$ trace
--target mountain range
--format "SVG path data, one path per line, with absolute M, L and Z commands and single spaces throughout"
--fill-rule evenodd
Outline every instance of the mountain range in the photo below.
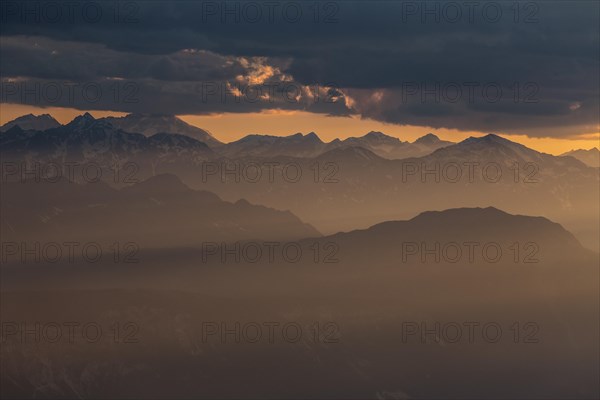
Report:
M 175 172 L 190 186 L 210 190 L 231 201 L 241 198 L 276 208 L 288 208 L 303 220 L 312 224 L 325 234 L 365 227 L 381 221 L 411 218 L 426 210 L 441 210 L 450 208 L 492 206 L 514 213 L 529 215 L 542 215 L 563 224 L 590 248 L 597 248 L 600 236 L 598 203 L 599 171 L 571 157 L 560 157 L 541 153 L 496 135 L 488 135 L 483 137 L 473 137 L 437 150 L 425 156 L 394 160 L 388 160 L 362 147 L 340 147 L 321 154 L 314 158 L 272 157 L 267 160 L 282 166 L 297 164 L 303 173 L 299 181 L 291 184 L 282 180 L 254 182 L 242 180 L 234 184 L 231 176 L 225 183 L 215 175 L 204 181 L 189 171 Z M 281 171 L 276 168 L 275 177 L 281 177 Z M 320 172 L 317 181 L 315 169 Z M 269 173 L 264 169 L 262 177 Z
M 572 150 L 568 152 L 561 154 L 561 156 L 570 156 L 575 158 L 579 160 L 587 165 L 591 167 L 600 168 L 600 150 L 597 148 L 592 148 L 587 150 L 583 149 Z
M 0 151 L 7 161 L 12 160 L 32 159 L 41 162 L 94 162 L 104 166 L 117 162 L 126 162 L 133 159 L 144 159 L 151 165 L 156 162 L 162 161 L 167 162 L 175 158 L 187 157 L 188 159 L 209 158 L 213 156 L 213 151 L 204 143 L 185 135 L 174 133 L 157 133 L 149 137 L 140 133 L 130 133 L 116 127 L 105 119 L 96 119 L 87 112 L 67 124 L 41 131 L 24 130 L 17 124 L 0 135 Z
M 493 206 L 513 213 L 544 216 L 561 223 L 577 236 L 585 246 L 596 249 L 600 240 L 598 202 L 599 172 L 575 158 L 545 154 L 493 134 L 466 139 L 450 145 L 429 134 L 410 144 L 374 131 L 362 137 L 324 143 L 314 133 L 284 137 L 252 135 L 235 142 L 214 147 L 179 133 L 157 133 L 149 137 L 143 134 L 126 132 L 105 119 L 95 119 L 86 113 L 65 125 L 42 131 L 23 130 L 17 124 L 0 135 L 0 153 L 4 162 L 70 162 L 95 163 L 102 168 L 105 181 L 114 186 L 123 186 L 132 182 L 112 182 L 114 165 L 135 164 L 135 181 L 139 182 L 161 174 L 175 174 L 191 189 L 211 191 L 224 200 L 234 203 L 242 199 L 279 210 L 289 210 L 324 234 L 367 227 L 382 221 L 412 218 L 423 211 L 465 207 Z M 428 154 L 399 159 L 389 159 L 380 155 L 431 144 L 440 147 L 430 152 L 422 147 L 417 150 Z M 295 182 L 281 178 L 291 164 L 302 173 Z M 247 179 L 244 166 L 258 165 L 259 181 Z M 207 175 L 207 165 L 218 171 Z M 228 166 L 233 173 L 221 174 Z M 267 179 L 272 172 L 274 180 Z
M 43 131 L 48 129 L 55 128 L 61 126 L 61 124 L 51 116 L 48 114 L 44 114 L 36 116 L 32 114 L 28 114 L 19 117 L 13 120 L 8 122 L 0 127 L 0 132 L 4 132 L 14 127 L 15 126 L 19 126 L 23 130 L 30 130 Z
M 141 114 L 136 113 L 121 117 L 107 117 L 101 119 L 124 131 L 132 133 L 140 133 L 148 137 L 152 136 L 159 133 L 173 133 L 190 137 L 196 140 L 204 143 L 212 147 L 223 144 L 218 140 L 209 132 L 191 125 L 176 117 L 171 115 L 163 115 Z
M 344 139 L 336 139 L 328 143 L 323 142 L 313 131 L 305 135 L 301 133 L 287 136 L 249 135 L 237 141 L 229 143 L 219 150 L 222 155 L 233 158 L 250 156 L 259 157 L 269 157 L 284 156 L 309 158 L 316 157 L 335 149 L 343 148 L 360 147 L 368 150 L 383 158 L 390 159 L 396 159 L 422 156 L 454 143 L 443 141 L 431 133 L 420 138 L 413 142 L 404 142 L 397 138 L 386 135 L 380 132 L 370 132 L 361 137 L 352 137 Z
M 64 241 L 95 242 L 104 244 L 133 242 L 144 248 L 159 248 L 199 246 L 204 242 L 234 242 L 240 240 L 292 240 L 312 236 L 320 236 L 319 232 L 309 225 L 302 222 L 291 213 L 251 204 L 242 199 L 234 203 L 223 201 L 213 193 L 193 190 L 186 186 L 174 175 L 159 175 L 142 182 L 117 190 L 101 182 L 82 184 L 77 184 L 63 178 L 55 182 L 36 182 L 31 180 L 20 183 L 4 183 L 2 193 L 2 212 L 1 229 L 3 241 L 21 241 L 60 242 Z
M 452 142 L 444 141 L 430 133 L 412 142 L 404 142 L 397 138 L 386 135 L 380 132 L 370 132 L 361 137 L 351 137 L 343 140 L 337 139 L 325 144 L 313 131 L 307 134 L 298 133 L 288 136 L 275 136 L 252 134 L 230 143 L 224 144 L 217 140 L 211 133 L 188 124 L 175 116 L 143 114 L 132 114 L 122 117 L 109 117 L 94 119 L 88 112 L 68 123 L 65 127 L 76 127 L 75 121 L 80 121 L 82 117 L 89 123 L 96 121 L 96 128 L 102 128 L 111 131 L 120 131 L 128 133 L 141 134 L 147 137 L 151 137 L 157 134 L 176 134 L 188 137 L 207 145 L 221 156 L 230 158 L 249 157 L 272 157 L 281 156 L 304 157 L 314 157 L 336 148 L 359 147 L 367 149 L 384 158 L 393 159 L 423 156 L 435 150 L 452 144 Z M 39 116 L 29 114 L 11 121 L 0 127 L 0 131 L 5 133 L 17 126 L 24 131 L 42 131 L 62 127 L 59 123 L 47 114 Z
M 252 241 L 299 241 L 306 249 L 304 262 L 310 262 L 315 244 L 327 255 L 343 265 L 367 268 L 446 262 L 452 257 L 461 265 L 486 263 L 484 253 L 498 259 L 486 264 L 506 264 L 529 263 L 547 265 L 562 261 L 588 259 L 594 255 L 584 248 L 574 236 L 560 225 L 545 218 L 510 214 L 493 207 L 481 208 L 462 208 L 424 212 L 409 220 L 382 222 L 365 229 L 324 236 L 291 213 L 251 204 L 244 200 L 230 203 L 209 192 L 192 190 L 173 175 L 163 174 L 119 190 L 100 182 L 81 185 L 62 179 L 56 182 L 5 183 L 2 193 L 3 216 L 0 225 L 0 231 L 5 242 L 34 241 L 60 243 L 64 241 L 93 242 L 106 245 L 133 243 L 143 249 L 200 248 L 205 241 L 219 244 Z M 475 243 L 471 256 L 465 243 Z M 492 251 L 484 250 L 487 243 L 494 244 Z

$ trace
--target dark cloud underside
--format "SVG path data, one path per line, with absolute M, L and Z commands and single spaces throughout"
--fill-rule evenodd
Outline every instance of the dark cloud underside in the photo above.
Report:
M 50 20 L 55 13 L 42 2 L 31 2 L 29 15 L 15 2 L 2 2 L 2 57 L 3 101 L 123 111 L 137 111 L 191 114 L 222 112 L 252 112 L 268 109 L 296 109 L 335 115 L 357 114 L 386 122 L 472 130 L 526 133 L 535 136 L 562 136 L 597 131 L 599 107 L 599 31 L 600 9 L 597 1 L 518 2 L 474 2 L 471 8 L 464 2 L 408 2 L 358 1 L 344 2 L 317 2 L 284 2 L 275 6 L 270 2 L 227 2 L 228 13 L 222 14 L 224 2 L 150 1 L 146 2 L 123 2 L 117 11 L 113 2 L 99 3 L 74 8 L 72 15 Z M 56 100 L 21 97 L 19 91 L 36 83 L 45 87 L 56 81 L 83 84 L 96 81 L 102 88 L 103 96 L 93 105 L 78 91 L 73 98 Z M 134 103 L 105 94 L 128 83 L 135 89 Z M 224 91 L 249 87 L 255 90 L 237 100 L 232 96 L 222 96 Z M 250 22 L 258 9 L 263 14 L 257 23 Z M 92 12 L 101 3 L 101 18 Z

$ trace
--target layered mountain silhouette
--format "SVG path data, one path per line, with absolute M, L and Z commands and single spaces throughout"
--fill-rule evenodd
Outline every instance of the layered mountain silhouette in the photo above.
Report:
M 361 137 L 351 137 L 343 140 L 337 139 L 327 143 L 322 141 L 313 131 L 307 134 L 298 133 L 288 136 L 276 136 L 253 134 L 227 144 L 222 143 L 209 132 L 191 125 L 172 115 L 162 115 L 134 113 L 121 117 L 106 117 L 95 120 L 88 112 L 64 126 L 77 127 L 76 121 L 81 121 L 82 116 L 85 121 L 96 120 L 96 129 L 119 130 L 128 133 L 141 134 L 147 137 L 151 137 L 157 134 L 172 134 L 186 136 L 207 145 L 221 156 L 229 158 L 250 157 L 272 157 L 285 156 L 305 158 L 315 157 L 337 148 L 360 147 L 370 150 L 382 158 L 395 159 L 423 156 L 453 143 L 441 140 L 435 135 L 430 133 L 412 142 L 404 141 L 380 132 L 370 132 Z M 36 116 L 30 114 L 18 118 L 5 124 L 0 131 L 5 132 L 16 126 L 25 131 L 43 131 L 62 126 L 48 114 Z
M 17 125 L 0 135 L 0 151 L 6 161 L 10 160 L 17 161 L 27 159 L 43 162 L 95 162 L 102 166 L 108 166 L 119 161 L 125 162 L 130 161 L 149 165 L 150 169 L 157 162 L 167 162 L 187 157 L 188 160 L 211 157 L 213 152 L 206 144 L 185 135 L 170 133 L 157 133 L 149 137 L 139 133 L 130 133 L 116 127 L 105 119 L 96 119 L 87 112 L 65 125 L 43 131 L 25 131 Z
M 155 247 L 159 248 L 193 246 L 200 246 L 204 241 L 227 242 L 256 239 L 265 240 L 291 240 L 321 234 L 312 227 L 304 223 L 288 211 L 279 211 L 240 200 L 234 203 L 225 202 L 211 192 L 190 190 L 175 175 L 160 175 L 118 191 L 101 182 L 82 185 L 61 179 L 56 182 L 46 182 L 4 183 L 2 193 L 2 241 L 59 242 L 66 240 L 83 242 L 92 241 L 100 243 L 133 242 L 142 247 Z
M 219 149 L 220 154 L 232 158 L 253 156 L 258 157 L 290 156 L 295 157 L 314 157 L 323 152 L 327 145 L 313 132 L 305 135 L 298 133 L 288 136 L 249 135 L 237 141 L 232 142 Z
M 0 152 L 4 162 L 95 162 L 103 168 L 107 183 L 119 186 L 133 182 L 113 181 L 115 165 L 136 164 L 135 181 L 141 181 L 163 173 L 175 174 L 187 185 L 195 189 L 211 191 L 230 203 L 243 199 L 277 209 L 287 209 L 325 234 L 363 228 L 382 221 L 411 218 L 423 211 L 489 205 L 514 213 L 544 216 L 563 224 L 588 246 L 596 249 L 600 236 L 598 229 L 598 171 L 571 157 L 558 157 L 536 151 L 493 134 L 470 138 L 455 144 L 443 142 L 433 135 L 427 135 L 413 143 L 407 143 L 374 131 L 362 137 L 324 143 L 314 134 L 280 137 L 252 135 L 235 142 L 213 147 L 185 135 L 163 132 L 149 137 L 117 128 L 107 119 L 95 119 L 86 113 L 63 126 L 42 131 L 26 131 L 15 125 L 0 136 Z M 436 149 L 422 156 L 388 160 L 395 151 L 416 146 L 441 146 Z M 245 180 L 244 166 L 258 164 L 260 180 Z M 297 181 L 282 179 L 286 166 L 291 164 L 302 173 Z M 206 174 L 208 162 L 215 173 Z M 277 165 L 271 172 L 266 164 Z M 227 167 L 231 173 L 221 174 Z M 266 179 L 272 171 L 274 179 Z
M 327 150 L 335 148 L 354 147 L 362 147 L 374 153 L 383 158 L 390 159 L 398 159 L 423 156 L 443 147 L 453 144 L 453 142 L 440 140 L 436 135 L 430 133 L 417 139 L 413 142 L 402 142 L 397 138 L 386 135 L 380 132 L 370 132 L 364 136 L 357 138 L 348 138 L 344 140 L 337 139 L 328 144 Z
M 27 114 L 9 122 L 8 122 L 0 127 L 0 132 L 5 132 L 14 127 L 14 126 L 18 126 L 23 130 L 30 130 L 43 131 L 51 128 L 55 128 L 60 126 L 61 124 L 48 114 L 43 114 L 38 116 L 31 114 Z
M 488 135 L 483 137 L 473 137 L 437 150 L 425 156 L 396 160 L 388 160 L 363 147 L 341 147 L 325 152 L 314 158 L 274 157 L 268 160 L 282 164 L 297 162 L 304 173 L 301 180 L 293 184 L 283 181 L 251 183 L 242 181 L 235 184 L 224 184 L 217 178 L 202 182 L 187 174 L 184 180 L 191 185 L 208 189 L 231 201 L 242 197 L 254 202 L 277 208 L 287 207 L 302 219 L 315 225 L 321 232 L 329 233 L 369 226 L 381 221 L 410 218 L 423 211 L 489 205 L 504 209 L 509 212 L 527 215 L 542 215 L 564 224 L 589 246 L 597 246 L 598 240 L 598 171 L 573 158 L 559 157 L 541 153 L 495 135 Z M 320 170 L 319 181 L 315 182 L 315 167 Z
M 412 143 L 404 142 L 397 138 L 386 135 L 380 132 L 370 132 L 361 137 L 352 137 L 342 140 L 336 139 L 328 143 L 322 141 L 313 131 L 307 134 L 298 133 L 288 136 L 250 135 L 219 148 L 219 153 L 225 156 L 234 158 L 251 156 L 262 157 L 270 157 L 285 156 L 307 158 L 317 157 L 334 149 L 360 147 L 368 150 L 383 158 L 394 159 L 423 156 L 435 150 L 452 144 L 452 142 L 443 141 L 433 134 L 425 135 Z
M 445 163 L 460 160 L 466 160 L 483 164 L 496 163 L 509 168 L 516 168 L 515 163 L 520 163 L 520 167 L 525 167 L 526 164 L 535 164 L 540 173 L 547 175 L 560 174 L 562 169 L 574 169 L 585 170 L 584 165 L 576 160 L 571 160 L 536 151 L 525 146 L 493 134 L 489 134 L 482 137 L 470 137 L 459 143 L 439 149 L 419 159 L 419 161 Z M 537 171 L 531 175 L 538 175 Z
M 149 137 L 159 133 L 172 133 L 187 136 L 211 146 L 217 146 L 221 144 L 212 134 L 204 130 L 191 125 L 172 115 L 165 115 L 143 114 L 134 113 L 123 117 L 108 117 L 101 119 L 124 131 L 132 133 L 139 133 Z
M 572 150 L 568 152 L 561 154 L 561 156 L 570 156 L 575 158 L 589 166 L 597 168 L 600 167 L 600 150 L 597 148 L 592 148 L 588 150 L 582 149 Z

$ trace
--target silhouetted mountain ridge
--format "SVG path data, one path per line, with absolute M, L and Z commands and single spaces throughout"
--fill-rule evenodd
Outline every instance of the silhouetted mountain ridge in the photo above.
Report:
M 1 151 L 6 159 L 30 158 L 40 162 L 64 162 L 69 161 L 94 162 L 101 165 L 113 163 L 115 159 L 131 160 L 137 158 L 146 159 L 153 163 L 174 161 L 184 154 L 192 159 L 212 157 L 213 152 L 206 144 L 184 135 L 165 133 L 157 133 L 149 137 L 139 133 L 127 132 L 114 126 L 106 119 L 95 119 L 89 112 L 75 118 L 66 125 L 44 131 L 24 131 L 15 126 L 0 136 Z
M 350 137 L 342 140 L 337 138 L 330 142 L 323 142 L 314 131 L 307 134 L 298 133 L 287 136 L 279 136 L 252 134 L 218 148 L 219 153 L 228 157 L 241 157 L 248 156 L 271 157 L 281 156 L 300 157 L 317 157 L 339 148 L 354 147 L 361 147 L 383 158 L 392 159 L 398 159 L 408 157 L 416 157 L 428 154 L 439 148 L 452 144 L 452 142 L 441 141 L 433 134 L 426 135 L 413 142 L 403 142 L 399 139 L 376 131 L 372 131 L 361 137 Z
M 92 241 L 101 243 L 122 242 L 134 242 L 141 247 L 170 247 L 201 246 L 203 242 L 233 242 L 241 240 L 292 240 L 321 234 L 311 226 L 304 223 L 288 211 L 281 211 L 244 202 L 230 203 L 209 192 L 192 190 L 181 182 L 175 175 L 158 175 L 140 183 L 118 190 L 100 182 L 82 185 L 71 182 L 63 178 L 53 183 L 47 182 L 37 183 L 32 180 L 21 183 L 5 183 L 2 192 L 3 216 L 1 227 L 4 240 L 65 240 Z
M 196 140 L 207 144 L 210 146 L 218 146 L 222 144 L 210 132 L 191 125 L 173 115 L 163 115 L 149 114 L 133 113 L 123 117 L 107 117 L 102 119 L 110 123 L 114 126 L 130 133 L 139 133 L 149 137 L 157 133 L 174 133 L 190 137 Z
M 587 165 L 591 167 L 595 167 L 596 168 L 600 167 L 600 150 L 597 148 L 592 148 L 587 150 L 583 149 L 572 150 L 568 152 L 561 154 L 561 156 L 569 156 L 577 159 Z
M 36 115 L 31 114 L 27 114 L 10 121 L 0 127 L 0 132 L 5 132 L 14 127 L 17 126 L 24 130 L 30 130 L 43 131 L 51 128 L 55 128 L 61 125 L 58 121 L 48 114 Z
M 462 253 L 456 262 L 464 265 L 469 264 L 469 246 L 473 247 L 473 257 L 478 259 L 477 263 L 481 265 L 487 255 L 489 264 L 537 264 L 563 262 L 569 258 L 576 259 L 594 256 L 591 252 L 585 249 L 574 236 L 560 225 L 543 217 L 513 215 L 492 207 L 484 208 L 461 208 L 424 212 L 411 219 L 403 221 L 388 221 L 374 225 L 369 228 L 326 236 L 320 239 L 323 243 L 334 242 L 340 247 L 340 258 L 367 265 L 399 265 L 408 263 L 421 264 L 423 255 L 425 262 L 435 262 L 436 253 L 442 263 L 447 253 L 446 261 L 457 256 L 457 247 Z M 498 261 L 489 261 L 498 256 Z

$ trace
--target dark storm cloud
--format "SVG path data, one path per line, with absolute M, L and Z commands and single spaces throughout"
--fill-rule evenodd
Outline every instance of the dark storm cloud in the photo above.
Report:
M 55 79 L 91 80 L 106 77 L 118 77 L 130 79 L 153 79 L 165 81 L 184 81 L 230 79 L 245 72 L 245 68 L 234 60 L 207 51 L 179 51 L 175 53 L 160 55 L 151 55 L 119 52 L 99 44 L 59 41 L 42 37 L 29 37 L 18 36 L 3 38 L 2 49 L 2 76 L 26 76 Z
M 59 41 L 42 37 L 13 36 L 3 39 L 3 74 L 0 89 L 0 101 L 38 106 L 70 107 L 80 109 L 115 110 L 129 112 L 193 114 L 222 112 L 226 111 L 247 113 L 270 109 L 304 110 L 337 115 L 349 115 L 342 93 L 336 89 L 316 85 L 306 86 L 295 81 L 280 71 L 287 64 L 263 58 L 224 56 L 203 50 L 182 50 L 166 55 L 153 55 L 119 52 L 98 44 Z
M 151 97 L 135 107 L 157 107 L 172 113 L 245 112 L 269 108 L 303 109 L 340 115 L 355 112 L 367 117 L 395 123 L 487 131 L 523 132 L 535 135 L 569 135 L 598 124 L 599 68 L 599 4 L 593 1 L 511 2 L 382 2 L 378 1 L 326 2 L 130 2 L 81 3 L 60 14 L 43 2 L 32 2 L 28 12 L 5 1 L 2 7 L 2 76 L 21 76 L 46 79 L 97 80 L 113 77 L 135 80 Z M 214 96 L 211 102 L 197 100 L 197 91 L 183 90 L 198 82 L 234 83 L 241 82 L 293 82 L 298 85 L 334 86 L 342 94 L 334 104 L 300 101 L 226 103 Z M 496 99 L 493 90 L 501 87 L 502 95 Z M 118 103 L 112 109 L 131 111 Z M 261 62 L 244 63 L 260 56 Z M 455 86 L 463 93 L 456 97 Z M 269 68 L 275 70 L 261 76 Z

